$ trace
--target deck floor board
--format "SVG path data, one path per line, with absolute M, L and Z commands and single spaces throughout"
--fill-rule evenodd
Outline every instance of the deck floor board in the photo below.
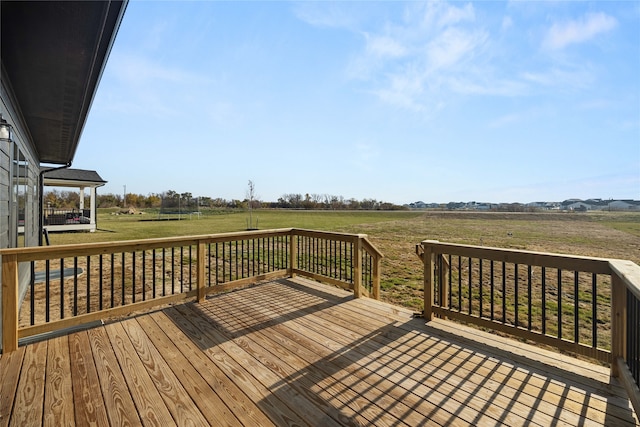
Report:
M 86 330 L 29 344 L 0 359 L 0 426 L 29 424 L 46 425 L 137 425 L 352 426 L 367 425 L 386 426 L 446 425 L 515 426 L 640 426 L 622 387 L 607 375 L 606 368 L 443 320 L 428 322 L 412 318 L 410 311 L 368 299 L 354 299 L 347 291 L 299 278 L 268 282 L 241 290 L 213 296 L 200 303 L 178 304 Z

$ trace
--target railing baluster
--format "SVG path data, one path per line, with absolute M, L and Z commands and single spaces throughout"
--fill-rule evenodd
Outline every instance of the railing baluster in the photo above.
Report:
M 91 311 L 91 288 L 90 290 L 91 278 L 90 258 L 88 255 L 86 258 L 86 296 L 87 300 L 86 305 L 86 313 L 90 313 Z
M 61 289 L 64 289 L 65 274 L 64 263 L 64 259 L 60 259 L 60 285 Z M 77 305 L 77 284 L 78 283 L 74 282 L 73 302 L 73 307 L 72 312 L 77 315 L 75 308 Z M 63 318 L 64 314 L 64 292 L 61 292 L 60 305 L 61 303 L 61 313 L 60 318 Z
M 235 240 L 235 249 L 234 253 L 235 263 L 235 278 L 236 280 L 239 276 L 238 271 L 238 242 L 239 241 Z
M 532 331 L 532 266 L 528 264 L 527 269 L 527 304 L 528 312 L 527 316 L 528 324 L 528 330 Z
M 34 325 L 35 323 L 35 266 L 35 261 L 32 261 L 31 264 L 30 290 L 30 325 Z
M 494 270 L 494 260 L 490 260 L 490 318 L 493 322 L 494 319 L 495 309 L 495 293 Z
M 211 252 L 211 243 L 208 243 L 207 246 L 206 254 L 207 258 L 207 287 L 212 285 L 211 280 L 211 257 L 212 259 Z
M 126 267 L 125 259 L 126 255 L 124 251 L 122 252 L 121 263 L 121 269 L 122 273 L 121 284 L 121 305 L 125 305 L 126 303 L 126 291 L 125 284 L 126 272 L 125 265 Z
M 224 241 L 221 245 L 222 249 L 222 282 L 223 284 L 226 280 L 226 271 L 225 266 L 226 262 L 225 253 L 225 244 Z
M 189 265 L 188 263 L 189 270 L 189 291 L 193 290 L 193 263 L 193 255 L 192 250 L 193 252 L 193 246 L 189 244 L 188 254 L 189 252 Z
M 506 291 L 506 264 L 503 260 L 502 263 L 502 323 L 505 324 L 507 320 L 506 313 L 507 294 Z
M 99 253 L 99 306 L 99 310 L 102 311 L 103 309 L 103 255 Z
M 156 299 L 156 271 L 157 255 L 155 247 L 152 251 L 152 298 Z
M 577 343 L 579 342 L 579 283 L 579 275 L 578 271 L 574 271 L 574 342 Z
M 166 296 L 166 249 L 164 246 L 162 249 L 162 290 L 163 296 Z
M 141 255 L 142 257 L 142 261 L 141 259 L 142 265 L 142 300 L 145 301 L 146 299 L 146 252 L 147 251 L 143 250 Z
M 132 302 L 135 303 L 136 301 L 136 252 L 132 250 Z
M 220 267 L 219 262 L 220 256 L 219 249 L 219 245 L 217 241 L 215 244 L 215 285 L 217 285 L 220 283 L 219 276 L 219 269 Z M 224 251 L 224 245 L 222 245 L 222 251 Z M 224 261 L 222 264 L 222 268 L 224 269 Z
M 563 304 L 562 299 L 562 270 L 558 269 L 557 291 L 558 295 L 558 305 L 557 320 L 558 338 L 562 340 L 562 308 Z
M 542 335 L 546 335 L 547 331 L 546 324 L 547 326 L 547 316 L 546 309 L 547 304 L 546 297 L 547 299 L 546 292 L 546 269 L 543 265 L 541 268 L 541 296 L 542 304 L 541 302 L 542 331 Z
M 463 307 L 462 285 L 462 270 L 463 272 L 462 265 L 462 258 L 459 254 L 458 259 L 458 311 L 462 313 Z
M 517 328 L 519 325 L 519 278 L 518 265 L 516 262 L 514 265 L 514 324 Z
M 114 267 L 115 261 L 115 253 L 111 253 L 111 257 L 110 258 L 111 262 L 110 275 L 111 299 L 111 307 L 112 309 L 115 305 L 115 296 L 114 298 L 115 292 L 115 265 Z
M 471 315 L 472 313 L 472 302 L 473 298 L 472 291 L 472 282 L 473 284 L 472 276 L 472 272 L 473 268 L 472 267 L 473 260 L 470 256 L 468 259 L 468 314 Z
M 479 281 L 478 285 L 479 291 L 479 317 L 483 317 L 483 261 L 480 257 L 478 260 L 479 266 Z
M 448 307 L 451 308 L 452 306 L 453 297 L 452 280 L 452 255 L 448 253 L 448 267 L 447 265 L 448 273 L 447 272 L 448 280 L 448 284 L 447 282 L 448 290 Z
M 596 349 L 598 345 L 597 330 L 598 321 L 597 306 L 597 275 L 594 273 L 592 273 L 591 294 L 592 316 L 592 347 Z

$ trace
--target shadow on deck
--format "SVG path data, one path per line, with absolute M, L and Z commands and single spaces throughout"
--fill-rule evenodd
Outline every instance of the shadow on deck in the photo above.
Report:
M 412 319 L 410 311 L 365 298 L 353 299 L 351 293 L 300 278 L 275 281 L 208 298 L 204 303 L 181 304 L 29 345 L 0 359 L 2 382 L 0 401 L 0 424 L 41 424 L 45 419 L 60 424 L 138 425 L 154 422 L 161 425 L 377 425 L 639 425 L 625 392 L 609 374 L 609 369 L 444 321 Z

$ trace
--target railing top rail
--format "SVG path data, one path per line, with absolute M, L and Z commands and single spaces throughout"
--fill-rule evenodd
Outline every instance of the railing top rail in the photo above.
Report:
M 336 232 L 331 232 L 315 230 L 301 229 L 294 229 L 291 230 L 292 234 L 297 235 L 311 237 L 329 238 L 335 240 L 349 242 L 353 242 L 358 239 L 362 240 L 365 247 L 372 255 L 381 258 L 384 256 L 370 241 L 367 234 L 355 234 Z
M 532 251 L 481 246 L 440 242 L 436 240 L 423 240 L 420 244 L 424 247 L 428 246 L 434 248 L 437 253 L 442 253 L 487 259 L 497 261 L 512 263 L 527 264 L 531 265 L 590 272 L 601 274 L 610 274 L 611 270 L 609 266 L 610 259 L 594 257 L 571 255 Z
M 384 257 L 384 256 L 380 250 L 370 241 L 366 235 L 361 235 L 363 242 L 364 247 L 365 247 L 370 254 L 380 259 Z
M 92 243 L 26 247 L 0 249 L 0 256 L 13 254 L 17 255 L 20 262 L 79 255 L 92 255 L 131 250 L 138 250 L 196 244 L 202 242 L 207 243 L 231 241 L 241 238 L 256 238 L 290 234 L 292 229 L 288 228 L 278 229 L 220 233 L 203 235 L 170 237 L 109 242 L 98 242 Z
M 626 286 L 633 294 L 636 298 L 640 299 L 640 266 L 629 260 L 611 259 L 609 263 L 612 270 L 616 275 L 622 279 Z
M 326 238 L 339 241 L 352 242 L 358 239 L 363 239 L 381 256 L 375 247 L 368 242 L 365 234 L 353 234 L 289 228 L 259 230 L 219 233 L 203 235 L 184 236 L 105 242 L 28 247 L 0 249 L 0 255 L 17 255 L 20 262 L 59 258 L 82 255 L 95 255 L 146 249 L 165 248 L 180 245 L 191 245 L 201 243 L 225 242 L 242 239 L 248 239 L 292 234 L 305 236 Z
M 359 238 L 366 237 L 366 235 L 355 234 L 338 232 L 330 232 L 318 230 L 291 228 L 291 234 L 296 235 L 310 237 L 327 238 L 335 240 L 349 242 L 353 242 Z

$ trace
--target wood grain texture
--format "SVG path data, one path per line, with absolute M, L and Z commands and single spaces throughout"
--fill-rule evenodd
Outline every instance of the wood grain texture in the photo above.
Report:
M 30 345 L 29 351 L 25 350 L 25 354 L 20 375 L 20 380 L 16 391 L 16 395 L 14 403 L 14 408 L 19 408 L 19 411 L 13 411 L 10 421 L 10 425 L 39 425 L 42 423 L 47 354 L 48 342 L 44 341 Z
M 18 380 L 20 375 L 25 351 L 25 347 L 20 347 L 17 351 L 2 355 L 0 358 L 0 426 L 6 426 L 8 425 L 18 384 Z
M 270 420 L 247 395 L 232 378 L 228 377 L 194 342 L 183 334 L 165 313 L 155 313 L 150 316 L 156 323 L 172 340 L 184 358 L 188 358 L 192 365 L 214 391 L 242 425 L 248 425 L 265 426 L 274 425 Z M 234 418 L 230 418 L 225 422 L 229 416 L 223 408 L 219 408 L 216 413 L 220 420 L 227 425 L 235 425 Z
M 44 425 L 53 427 L 60 426 L 75 426 L 75 420 L 73 399 L 68 398 L 73 395 L 70 366 L 68 336 L 62 336 L 49 341 L 47 359 L 45 394 L 44 407 Z
M 71 375 L 73 379 L 73 401 L 75 412 L 76 424 L 80 426 L 102 426 L 108 424 L 108 419 L 101 389 L 91 346 L 87 332 L 83 331 L 69 335 L 69 352 L 71 368 Z
M 146 354 L 138 354 L 126 333 L 121 323 L 113 323 L 105 327 L 108 336 L 123 373 L 124 378 L 135 404 L 143 425 L 148 426 L 171 426 L 176 424 L 155 385 L 146 370 L 141 360 L 150 357 Z
M 640 426 L 625 390 L 616 379 L 609 376 L 607 368 L 436 318 L 429 323 L 412 317 L 411 311 L 365 298 L 354 298 L 354 293 L 299 277 L 270 282 L 208 297 L 201 303 L 180 304 L 68 335 L 31 344 L 1 358 L 0 425 L 129 425 L 350 426 L 450 426 Z
M 140 418 L 132 397 L 130 394 L 118 361 L 108 338 L 105 328 L 96 328 L 87 332 L 93 352 L 96 369 L 98 376 L 106 410 L 111 425 L 126 426 L 136 426 L 141 424 Z

